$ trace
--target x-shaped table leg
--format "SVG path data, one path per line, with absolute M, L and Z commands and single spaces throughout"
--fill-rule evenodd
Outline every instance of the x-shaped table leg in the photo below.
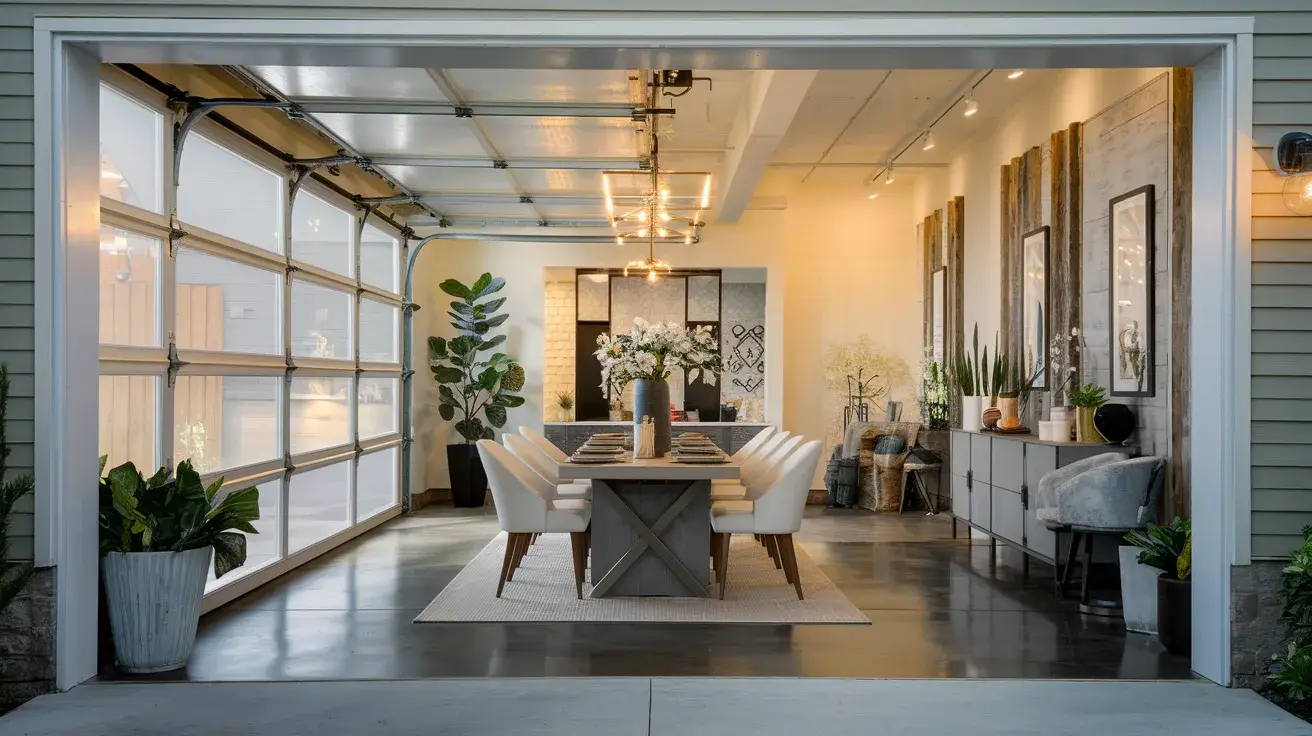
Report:
M 590 595 L 593 599 L 604 597 L 609 590 L 643 554 L 649 547 L 696 597 L 709 597 L 709 592 L 658 536 L 678 517 L 694 498 L 697 491 L 697 484 L 692 482 L 649 528 L 624 500 L 612 490 L 607 482 L 596 482 L 592 493 L 607 495 L 618 512 L 640 536 L 618 561 L 594 585 Z

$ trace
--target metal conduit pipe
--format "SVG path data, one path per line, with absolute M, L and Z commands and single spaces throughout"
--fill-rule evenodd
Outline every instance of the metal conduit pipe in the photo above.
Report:
M 413 327 L 413 313 L 417 308 L 412 299 L 414 267 L 420 252 L 431 242 L 438 240 L 476 240 L 526 242 L 575 243 L 590 244 L 615 242 L 612 235 L 565 235 L 458 232 L 440 232 L 422 237 L 409 246 L 409 253 L 405 264 L 403 297 L 402 374 L 402 512 L 410 514 L 412 493 L 413 399 L 414 352 Z M 667 238 L 659 242 L 683 244 L 683 240 Z M 693 239 L 694 243 L 699 242 L 701 236 L 699 232 Z

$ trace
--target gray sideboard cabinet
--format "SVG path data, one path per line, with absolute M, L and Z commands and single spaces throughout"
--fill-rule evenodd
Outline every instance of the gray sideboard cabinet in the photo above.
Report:
M 1104 444 L 1078 443 L 1056 443 L 1039 440 L 1035 434 L 1008 435 L 953 429 L 951 435 L 951 492 L 954 538 L 959 522 L 990 537 L 994 546 L 1000 541 L 1022 551 L 1027 572 L 1030 556 L 1056 566 L 1061 555 L 1055 533 L 1038 521 L 1033 501 L 1040 480 L 1046 473 L 1084 458 L 1108 452 L 1124 452 L 1134 455 L 1134 449 Z

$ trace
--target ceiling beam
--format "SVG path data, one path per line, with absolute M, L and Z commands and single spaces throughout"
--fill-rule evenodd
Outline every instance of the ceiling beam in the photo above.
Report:
M 290 100 L 302 111 L 309 114 L 422 115 L 470 118 L 485 117 L 555 117 L 632 119 L 639 107 L 628 104 L 532 103 L 469 103 L 403 100 L 326 97 L 295 97 Z
M 650 164 L 642 159 L 632 158 L 536 158 L 498 159 L 471 157 L 435 157 L 416 155 L 376 155 L 364 154 L 370 164 L 377 166 L 403 166 L 426 167 L 517 169 L 526 170 L 645 170 Z
M 818 71 L 755 71 L 746 100 L 740 109 L 731 134 L 729 149 L 718 184 L 716 219 L 721 222 L 736 222 L 744 212 L 775 150 L 791 124 Z

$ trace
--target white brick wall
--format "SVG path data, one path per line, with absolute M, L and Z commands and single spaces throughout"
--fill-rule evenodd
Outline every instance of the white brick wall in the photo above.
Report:
M 544 318 L 543 401 L 544 421 L 557 421 L 556 395 L 562 391 L 573 392 L 575 383 L 575 357 L 576 325 L 575 284 L 571 281 L 547 281 L 545 289 Z

